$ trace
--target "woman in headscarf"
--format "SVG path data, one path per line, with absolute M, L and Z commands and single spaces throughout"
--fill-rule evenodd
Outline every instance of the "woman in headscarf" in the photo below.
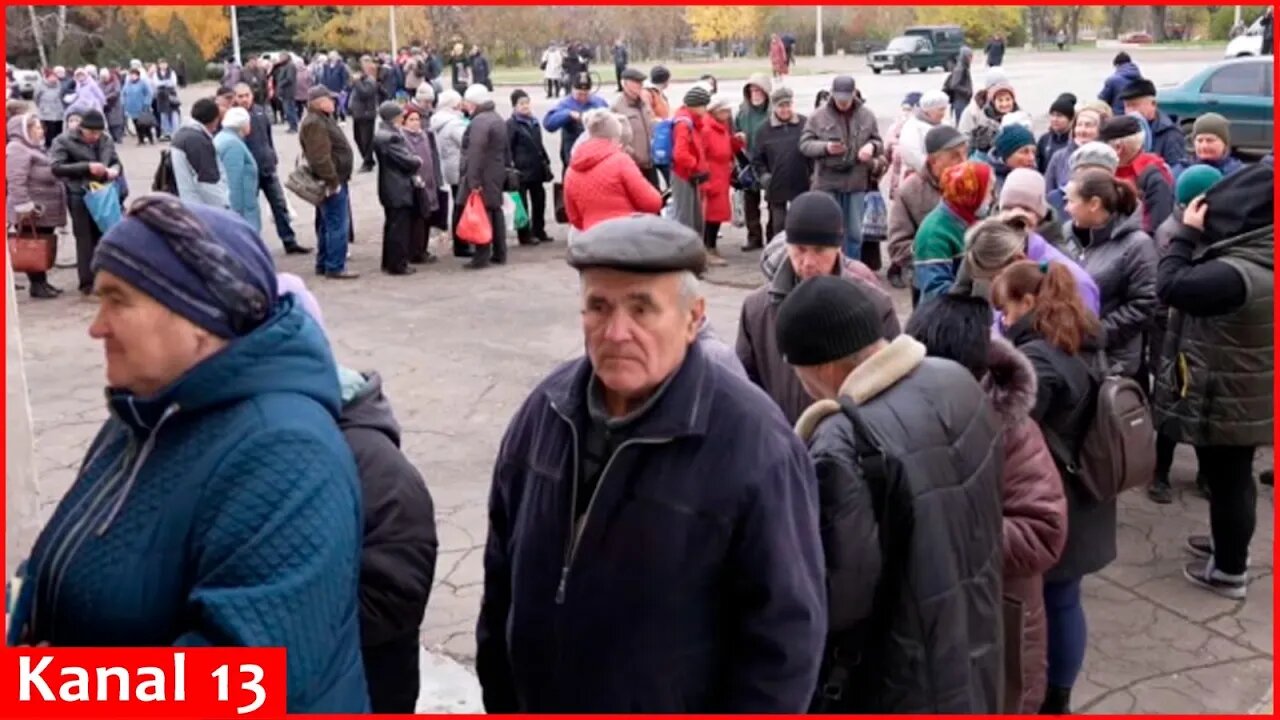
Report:
M 451 198 L 450 227 L 453 234 L 453 253 L 455 257 L 472 257 L 475 247 L 456 238 L 456 228 L 465 202 L 459 196 L 460 170 L 463 138 L 467 128 L 467 123 L 460 111 L 462 96 L 454 90 L 447 90 L 438 94 L 436 108 L 429 120 L 429 129 L 436 137 L 444 183 L 449 186 Z
M 427 119 L 424 111 L 416 102 L 406 105 L 401 131 L 409 151 L 422 160 L 417 172 L 420 182 L 417 206 L 412 218 L 409 245 L 409 262 L 413 264 L 427 264 L 435 262 L 437 258 L 429 252 L 430 222 L 431 218 L 446 209 L 439 206 L 441 201 L 440 190 L 444 185 L 440 162 L 440 154 L 435 134 L 426 129 Z M 423 82 L 416 93 L 421 96 L 423 88 L 431 89 L 431 84 Z
M 65 108 L 61 83 L 52 71 L 46 71 L 40 84 L 36 87 L 33 99 L 39 117 L 43 125 L 44 145 L 47 150 L 55 137 L 61 134 L 63 127 Z
M 256 161 L 244 140 L 251 133 L 251 119 L 248 111 L 240 107 L 233 107 L 226 112 L 222 120 L 222 127 L 213 140 L 219 161 L 225 173 L 231 210 L 242 218 L 257 232 L 262 232 L 258 198 L 259 182 L 259 168 Z
M 260 237 L 237 215 L 160 193 L 139 197 L 101 242 L 93 258 L 94 290 L 100 301 L 88 334 L 104 346 L 108 417 L 85 456 L 76 481 L 57 506 L 30 553 L 8 638 L 10 645 L 157 647 L 261 646 L 286 648 L 285 709 L 295 713 L 366 713 L 370 708 L 361 658 L 358 594 L 363 523 L 356 465 L 338 425 L 342 404 L 336 366 L 321 329 L 290 297 L 278 299 L 274 264 Z
M 104 68 L 100 70 L 100 88 L 104 96 L 104 104 L 103 111 L 107 121 L 109 133 L 114 141 L 118 144 L 122 142 L 125 136 L 126 122 L 121 94 L 122 88 L 118 73 L 114 69 Z
M 965 250 L 965 232 L 987 214 L 993 201 L 995 183 L 992 168 L 985 163 L 971 160 L 947 169 L 941 178 L 942 202 L 921 221 L 913 245 L 914 267 L 914 281 L 920 292 L 921 304 L 928 298 L 948 292 L 955 281 Z
M 1069 144 L 1052 155 L 1044 174 L 1047 188 L 1049 193 L 1057 191 L 1064 193 L 1071 174 L 1070 159 L 1075 150 L 1098 139 L 1101 127 L 1112 116 L 1110 107 L 1106 103 L 1099 101 L 1092 101 L 1085 104 L 1077 110 L 1071 126 L 1071 140 Z
M 20 228 L 25 221 L 41 235 L 52 235 L 67 222 L 67 209 L 64 185 L 52 174 L 51 163 L 45 149 L 44 126 L 36 114 L 28 113 L 9 119 L 7 124 L 6 169 L 6 199 L 7 223 Z M 48 283 L 46 273 L 27 273 L 30 297 L 44 299 L 57 297 L 62 291 Z
M 701 136 L 709 177 L 706 183 L 702 185 L 704 218 L 704 245 L 708 248 L 708 263 L 714 266 L 727 264 L 717 249 L 717 241 L 721 225 L 732 220 L 731 181 L 735 168 L 735 154 L 746 146 L 743 141 L 732 133 L 732 115 L 736 101 L 728 95 L 713 95 L 707 109 L 707 119 L 701 129 Z
M 64 118 L 74 113 L 82 115 L 91 110 L 103 111 L 106 100 L 105 95 L 95 79 L 89 75 L 85 69 L 81 68 L 76 70 L 74 74 L 75 82 L 75 89 L 64 114 Z

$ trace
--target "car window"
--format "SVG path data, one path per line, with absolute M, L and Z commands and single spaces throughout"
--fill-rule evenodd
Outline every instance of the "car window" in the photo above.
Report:
M 1265 70 L 1269 64 L 1258 62 L 1248 62 L 1224 66 L 1209 76 L 1200 90 L 1205 93 L 1227 95 L 1266 95 Z

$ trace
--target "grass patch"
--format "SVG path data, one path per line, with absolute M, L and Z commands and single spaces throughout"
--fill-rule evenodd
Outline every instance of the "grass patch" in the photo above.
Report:
M 634 63 L 637 68 L 644 70 L 660 64 L 668 68 L 672 75 L 672 82 L 693 82 L 706 73 L 713 75 L 719 80 L 744 80 L 756 72 L 771 76 L 771 66 L 767 58 L 745 58 L 702 62 L 644 61 Z M 866 63 L 863 56 L 826 57 L 820 60 L 804 58 L 790 70 L 792 77 L 832 73 L 847 70 L 850 62 Z M 543 71 L 535 67 L 521 68 L 495 68 L 491 76 L 495 85 L 541 85 L 544 81 Z M 601 81 L 607 85 L 614 82 L 614 69 L 610 63 L 592 65 L 593 71 L 599 74 Z

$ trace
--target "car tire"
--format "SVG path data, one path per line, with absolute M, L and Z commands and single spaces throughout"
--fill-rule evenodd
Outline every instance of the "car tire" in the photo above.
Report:
M 918 70 L 922 73 L 926 73 L 931 68 L 928 66 L 923 66 L 918 68 Z
M 898 69 L 900 73 L 904 75 L 908 73 L 910 69 L 909 62 L 904 61 L 899 64 Z
M 872 72 L 876 75 L 880 75 L 882 71 L 882 69 L 878 68 L 872 68 Z

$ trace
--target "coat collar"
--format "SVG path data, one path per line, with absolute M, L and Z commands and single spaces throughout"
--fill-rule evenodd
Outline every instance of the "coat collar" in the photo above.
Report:
M 839 388 L 839 396 L 848 398 L 856 405 L 860 406 L 873 399 L 906 377 L 922 363 L 926 355 L 926 349 L 923 344 L 906 334 L 902 334 L 851 372 Z M 840 411 L 839 401 L 834 399 L 823 399 L 810 406 L 797 421 L 795 432 L 807 441 L 824 418 Z
M 1015 426 L 1028 416 L 1035 403 L 1036 395 L 1036 375 L 1029 359 L 1015 348 L 1007 339 L 993 336 L 990 347 L 987 374 L 982 381 L 983 387 L 1005 426 Z
M 695 341 L 689 346 L 685 359 L 670 380 L 658 401 L 645 415 L 637 419 L 633 427 L 634 437 L 669 438 L 705 435 L 708 426 L 711 401 L 715 386 L 715 378 L 711 371 L 713 367 Z M 588 357 L 584 356 L 572 363 L 549 382 L 544 391 L 554 410 L 570 421 L 576 422 L 586 417 L 587 395 L 594 370 Z

